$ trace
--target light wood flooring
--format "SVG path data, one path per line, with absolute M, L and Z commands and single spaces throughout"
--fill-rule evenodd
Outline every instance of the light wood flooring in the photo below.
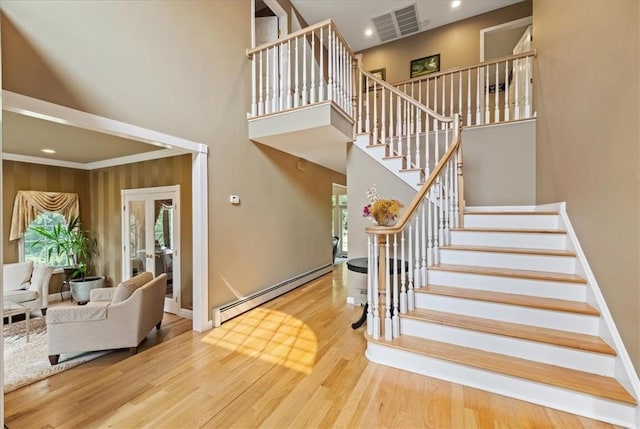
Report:
M 400 428 L 612 428 L 606 424 L 517 400 L 371 363 L 365 357 L 364 327 L 354 331 L 349 325 L 360 316 L 361 308 L 346 304 L 346 267 L 343 263 L 329 274 L 263 306 L 226 323 L 220 328 L 205 333 L 183 332 L 186 323 L 176 318 L 167 318 L 159 336 L 152 332 L 137 355 L 129 356 L 127 352 L 116 352 L 5 395 L 5 422 L 10 429 L 29 428 L 312 428 L 320 427 L 367 428 L 387 427 Z

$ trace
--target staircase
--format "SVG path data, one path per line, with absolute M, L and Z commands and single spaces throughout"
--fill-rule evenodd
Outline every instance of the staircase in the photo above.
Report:
M 464 215 L 464 228 L 452 228 L 450 243 L 440 247 L 440 262 L 428 268 L 427 280 L 414 286 L 415 307 L 400 316 L 400 335 L 389 342 L 367 334 L 369 360 L 402 369 L 462 384 L 627 427 L 635 427 L 637 423 L 637 401 L 631 393 L 629 383 L 624 381 L 622 363 L 614 347 L 599 336 L 607 328 L 596 302 L 591 305 L 587 278 L 577 274 L 580 263 L 559 211 L 532 211 L 521 208 L 468 208 Z M 626 389 L 616 377 L 628 385 Z

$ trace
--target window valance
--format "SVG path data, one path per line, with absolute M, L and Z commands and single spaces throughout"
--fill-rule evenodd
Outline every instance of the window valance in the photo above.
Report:
M 55 212 L 64 216 L 67 221 L 73 217 L 79 217 L 79 199 L 77 194 L 73 193 L 30 191 L 18 191 L 14 201 L 10 232 L 10 241 L 20 239 L 30 225 L 40 213 L 47 212 Z

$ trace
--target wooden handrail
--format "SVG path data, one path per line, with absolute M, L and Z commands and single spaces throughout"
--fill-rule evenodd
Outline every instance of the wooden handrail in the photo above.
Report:
M 359 60 L 358 65 L 359 69 L 362 74 L 370 79 L 375 81 L 379 85 L 394 93 L 397 96 L 409 103 L 416 108 L 437 119 L 442 122 L 449 123 L 453 122 L 453 118 L 449 118 L 441 115 L 435 112 L 419 102 L 410 96 L 399 90 L 395 86 L 384 81 L 380 79 L 368 72 L 364 70 L 360 61 Z
M 492 65 L 506 61 L 530 57 L 536 57 L 537 52 L 535 49 L 530 51 L 522 53 L 502 57 L 492 60 L 483 62 L 470 66 L 461 66 L 444 71 L 430 74 L 407 80 L 394 83 L 391 85 L 396 86 L 406 84 L 414 84 L 424 80 L 428 80 L 455 73 L 478 68 Z
M 329 26 L 331 27 L 342 43 L 347 49 L 351 56 L 354 57 L 356 56 L 344 37 L 334 23 L 332 19 L 325 20 L 289 34 L 277 40 L 263 44 L 257 47 L 246 50 L 246 54 L 249 59 L 252 59 L 253 55 L 256 53 L 267 49 L 287 42 L 287 41 L 296 39 L 297 37 L 304 36 L 322 27 Z
M 454 114 L 453 119 L 453 142 L 432 172 L 417 194 L 416 194 L 406 210 L 402 214 L 399 218 L 397 223 L 393 226 L 369 226 L 364 229 L 367 233 L 379 235 L 388 234 L 395 234 L 403 230 L 410 219 L 423 201 L 426 195 L 440 174 L 442 170 L 451 159 L 454 153 L 459 149 L 461 141 L 460 122 L 459 114 Z

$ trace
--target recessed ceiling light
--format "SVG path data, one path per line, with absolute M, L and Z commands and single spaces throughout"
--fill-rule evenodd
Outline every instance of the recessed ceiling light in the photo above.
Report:
M 365 31 L 365 36 L 372 36 L 373 32 L 371 28 L 367 28 Z
M 459 0 L 454 0 L 453 2 L 452 0 L 451 6 L 452 8 L 456 8 L 460 6 L 461 5 L 461 1 Z
M 52 154 L 56 153 L 56 151 L 52 149 L 44 148 L 46 149 L 41 149 L 41 151 L 48 154 Z

